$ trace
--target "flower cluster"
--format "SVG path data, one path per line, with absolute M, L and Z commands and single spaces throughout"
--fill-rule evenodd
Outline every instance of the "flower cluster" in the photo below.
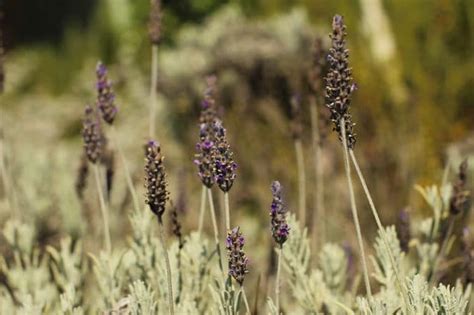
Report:
M 117 108 L 115 105 L 115 95 L 112 88 L 112 85 L 107 75 L 107 69 L 103 63 L 99 62 L 97 63 L 96 70 L 97 81 L 96 86 L 98 95 L 97 96 L 97 106 L 105 122 L 112 124 L 114 120 L 117 113 Z
M 356 90 L 356 86 L 353 82 L 352 74 L 352 70 L 349 66 L 348 60 L 349 56 L 349 51 L 346 47 L 345 35 L 346 35 L 343 17 L 339 15 L 335 15 L 332 24 L 333 31 L 331 36 L 332 42 L 332 46 L 329 51 L 328 58 L 329 66 L 329 70 L 325 79 L 326 83 L 326 105 L 329 109 L 331 113 L 331 120 L 334 124 L 334 129 L 339 133 L 339 137 L 342 142 L 341 122 L 343 118 L 345 122 L 345 129 L 347 144 L 348 148 L 353 149 L 356 142 L 355 134 L 353 132 L 353 127 L 352 118 L 349 109 L 351 102 L 351 95 Z
M 452 195 L 450 201 L 450 212 L 452 215 L 456 215 L 460 213 L 468 211 L 471 205 L 471 198 L 470 191 L 466 188 L 467 180 L 467 170 L 468 164 L 466 158 L 459 167 L 459 171 L 458 178 L 457 182 L 453 186 L 453 190 Z
M 214 141 L 212 141 L 208 135 L 207 129 L 207 125 L 201 123 L 200 130 L 200 141 L 196 145 L 197 155 L 196 153 L 194 162 L 198 167 L 198 175 L 203 183 L 206 187 L 210 188 L 214 185 L 213 163 Z
M 95 163 L 100 160 L 105 143 L 105 139 L 100 125 L 100 121 L 96 111 L 90 106 L 86 106 L 82 133 L 84 144 L 84 149 L 87 157 L 90 162 Z
M 214 124 L 215 144 L 214 167 L 213 172 L 214 170 L 215 181 L 223 192 L 228 192 L 231 188 L 236 177 L 236 173 L 237 165 L 233 159 L 233 153 L 228 143 L 226 135 L 226 131 L 221 122 L 218 119 Z
M 197 151 L 194 162 L 198 167 L 198 174 L 202 182 L 206 187 L 211 188 L 216 181 L 222 191 L 227 192 L 231 189 L 234 180 L 236 176 L 235 171 L 237 166 L 232 157 L 233 153 L 231 150 L 226 137 L 226 131 L 223 126 L 221 121 L 217 116 L 217 112 L 215 103 L 216 83 L 216 76 L 209 76 L 207 79 L 207 86 L 201 106 L 200 126 L 199 141 L 196 146 Z
M 213 170 L 214 166 L 214 152 L 215 136 L 213 130 L 214 123 L 218 120 L 215 107 L 216 76 L 209 76 L 207 79 L 207 87 L 204 93 L 204 98 L 201 103 L 200 125 L 199 140 L 196 146 L 197 153 L 196 153 L 194 162 L 198 167 L 198 174 L 202 182 L 206 187 L 211 188 L 214 183 L 214 174 Z
M 146 202 L 149 206 L 152 212 L 157 216 L 160 223 L 162 222 L 162 216 L 165 210 L 166 204 L 168 197 L 167 184 L 164 164 L 163 163 L 164 157 L 162 156 L 160 146 L 158 142 L 151 140 L 146 144 L 145 173 Z
M 286 220 L 287 210 L 283 203 L 282 196 L 282 187 L 279 181 L 274 181 L 271 186 L 272 195 L 273 197 L 270 210 L 272 235 L 276 243 L 277 243 L 281 246 L 285 243 L 288 238 L 290 229 L 288 225 Z
M 229 231 L 228 232 L 226 242 L 226 246 L 228 253 L 229 259 L 228 263 L 229 275 L 233 277 L 240 285 L 242 285 L 246 274 L 248 273 L 248 259 L 244 253 L 243 248 L 245 241 L 240 231 L 240 227 L 236 227 Z
M 149 37 L 152 44 L 157 45 L 160 43 L 161 39 L 161 5 L 160 0 L 151 0 L 150 5 L 150 9 L 148 29 Z

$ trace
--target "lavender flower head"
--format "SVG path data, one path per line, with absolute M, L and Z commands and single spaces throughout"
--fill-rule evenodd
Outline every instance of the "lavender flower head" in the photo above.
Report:
M 97 81 L 96 86 L 98 95 L 97 98 L 97 106 L 103 118 L 108 124 L 112 124 L 118 111 L 115 105 L 115 95 L 112 86 L 112 84 L 108 78 L 107 73 L 107 69 L 104 64 L 99 61 L 96 67 L 96 71 Z
M 347 144 L 348 148 L 353 149 L 356 142 L 355 134 L 353 132 L 353 128 L 352 117 L 349 111 L 352 93 L 356 90 L 356 86 L 353 82 L 352 74 L 352 70 L 349 66 L 348 60 L 349 56 L 349 51 L 346 47 L 346 43 L 345 39 L 346 33 L 346 27 L 344 24 L 343 17 L 339 15 L 335 15 L 332 24 L 333 31 L 331 35 L 332 45 L 328 53 L 329 70 L 325 79 L 326 83 L 326 105 L 329 109 L 331 113 L 331 120 L 334 124 L 334 129 L 338 132 L 340 141 L 342 141 L 341 124 L 342 117 L 345 121 L 345 129 Z
M 456 215 L 462 212 L 468 211 L 471 205 L 471 197 L 470 192 L 467 188 L 467 170 L 468 164 L 466 158 L 459 167 L 458 180 L 453 186 L 453 190 L 452 195 L 450 201 L 450 212 L 452 215 Z
M 216 141 L 215 145 L 214 168 L 214 173 L 215 181 L 223 192 L 228 192 L 231 188 L 236 177 L 236 173 L 237 165 L 233 159 L 233 153 L 228 143 L 226 135 L 226 131 L 221 122 L 218 119 L 214 124 L 214 132 Z
M 216 120 L 218 120 L 215 107 L 215 100 L 216 80 L 216 76 L 209 76 L 207 79 L 207 87 L 204 93 L 204 98 L 201 104 L 200 126 L 199 137 L 199 141 L 196 146 L 197 154 L 196 152 L 194 162 L 198 167 L 198 174 L 202 182 L 206 187 L 211 188 L 214 183 L 214 155 L 215 135 L 213 127 Z
M 248 263 L 248 259 L 244 253 L 243 248 L 245 241 L 240 231 L 240 227 L 236 227 L 228 231 L 226 242 L 226 246 L 228 253 L 229 259 L 228 263 L 229 275 L 233 277 L 241 286 L 244 281 L 245 275 L 249 272 L 247 267 Z
M 165 169 L 163 162 L 164 158 L 162 155 L 159 143 L 151 139 L 146 145 L 145 170 L 146 203 L 148 204 L 152 212 L 157 216 L 160 223 L 162 223 L 162 216 L 165 211 L 166 204 L 169 194 L 167 190 L 167 185 Z
M 91 106 L 86 106 L 83 123 L 83 128 L 82 133 L 84 145 L 84 151 L 89 161 L 94 164 L 100 160 L 105 142 L 105 139 L 102 133 L 99 118 L 97 114 Z
M 288 225 L 286 220 L 287 210 L 283 203 L 282 196 L 282 187 L 279 181 L 274 181 L 271 186 L 271 189 L 273 197 L 270 209 L 272 235 L 276 243 L 278 243 L 281 247 L 285 243 L 288 238 L 290 229 Z

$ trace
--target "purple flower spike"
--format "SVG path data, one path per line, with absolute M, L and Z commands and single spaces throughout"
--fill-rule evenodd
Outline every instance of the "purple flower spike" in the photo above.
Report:
M 204 93 L 204 98 L 201 103 L 201 112 L 199 130 L 199 141 L 196 145 L 195 163 L 198 167 L 198 174 L 202 182 L 206 187 L 211 188 L 215 182 L 214 175 L 214 155 L 215 137 L 213 127 L 214 123 L 218 119 L 215 108 L 215 101 L 216 79 L 215 75 L 207 78 L 207 87 Z
M 287 210 L 283 203 L 282 196 L 282 187 L 279 181 L 273 181 L 271 188 L 273 198 L 270 209 L 272 235 L 276 243 L 278 243 L 281 247 L 285 243 L 288 238 L 290 229 L 286 221 Z
M 236 175 L 235 171 L 237 166 L 233 159 L 233 153 L 227 140 L 226 133 L 225 129 L 220 121 L 216 121 L 214 125 L 214 132 L 216 139 L 216 145 L 214 171 L 215 180 L 219 187 L 223 192 L 228 192 L 232 188 Z
M 240 231 L 240 227 L 236 227 L 229 231 L 228 232 L 226 242 L 226 246 L 228 253 L 229 260 L 228 263 L 229 275 L 232 277 L 241 285 L 243 284 L 245 276 L 248 272 L 248 259 L 243 251 L 243 247 L 245 243 L 244 237 Z
M 344 23 L 343 17 L 335 14 L 332 25 L 333 31 L 330 36 L 332 43 L 328 56 L 329 70 L 325 79 L 326 83 L 326 105 L 329 109 L 331 114 L 331 120 L 334 124 L 334 130 L 338 132 L 340 140 L 342 141 L 341 124 L 342 117 L 345 121 L 345 129 L 347 144 L 348 148 L 353 149 L 356 142 L 355 134 L 353 130 L 354 125 L 352 121 L 352 117 L 349 111 L 353 92 L 357 91 L 357 86 L 353 83 L 352 70 L 349 64 L 349 51 L 346 47 L 346 27 Z
M 88 159 L 91 163 L 95 163 L 99 161 L 102 155 L 105 140 L 100 124 L 99 118 L 96 111 L 90 106 L 86 106 L 83 124 L 82 137 L 83 135 L 84 147 L 85 153 Z
M 158 142 L 151 140 L 146 144 L 145 171 L 146 204 L 147 203 L 151 210 L 158 218 L 159 222 L 162 222 L 162 217 L 165 209 L 169 194 L 167 189 L 167 185 L 165 169 L 163 162 L 164 158 L 161 152 L 160 146 Z
M 97 81 L 96 86 L 98 95 L 97 98 L 97 106 L 102 116 L 103 120 L 107 122 L 108 124 L 112 124 L 118 111 L 115 105 L 115 95 L 113 91 L 111 82 L 108 80 L 107 73 L 107 69 L 104 64 L 99 61 L 96 67 L 96 71 Z

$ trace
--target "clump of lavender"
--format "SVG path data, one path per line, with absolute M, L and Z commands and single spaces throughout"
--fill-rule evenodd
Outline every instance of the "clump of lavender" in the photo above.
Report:
M 466 158 L 459 167 L 458 180 L 453 186 L 453 190 L 452 195 L 450 201 L 450 206 L 449 210 L 452 215 L 456 215 L 460 213 L 468 211 L 471 205 L 471 197 L 470 192 L 467 188 L 467 171 L 468 163 Z
M 331 36 L 332 44 L 328 54 L 329 70 L 325 79 L 326 83 L 326 105 L 329 109 L 331 113 L 331 120 L 334 124 L 334 129 L 339 133 L 339 137 L 342 142 L 341 120 L 344 120 L 347 145 L 348 149 L 353 149 L 356 142 L 355 135 L 353 131 L 354 124 L 349 110 L 351 102 L 351 95 L 356 89 L 356 85 L 353 83 L 352 70 L 348 65 L 349 51 L 346 47 L 346 43 L 345 39 L 346 33 L 346 27 L 344 24 L 343 17 L 339 15 L 335 15 L 332 24 L 333 31 Z
M 402 209 L 399 214 L 396 225 L 396 230 L 400 245 L 401 250 L 406 253 L 409 251 L 409 243 L 411 238 L 410 225 L 410 215 L 408 210 L 406 209 Z
M 227 140 L 226 131 L 221 122 L 218 119 L 214 124 L 215 141 L 215 145 L 214 168 L 213 169 L 215 181 L 221 190 L 225 193 L 229 192 L 231 188 L 236 177 L 236 173 L 237 165 L 233 159 L 233 153 Z
M 245 276 L 248 272 L 248 259 L 244 253 L 243 249 L 245 242 L 244 238 L 240 231 L 240 227 L 236 227 L 228 231 L 226 242 L 226 246 L 228 253 L 229 258 L 228 263 L 229 275 L 232 277 L 242 286 Z
M 161 21 L 162 17 L 161 10 L 161 5 L 160 0 L 151 0 L 150 3 L 150 10 L 148 28 L 149 37 L 152 44 L 157 45 L 160 43 L 161 39 Z
M 271 186 L 272 195 L 273 197 L 270 209 L 271 223 L 271 227 L 272 235 L 276 243 L 278 243 L 281 247 L 285 243 L 288 238 L 290 229 L 287 223 L 286 217 L 287 215 L 287 209 L 283 203 L 282 194 L 282 187 L 279 181 L 274 181 Z
M 162 224 L 162 216 L 165 210 L 166 204 L 168 197 L 167 184 L 164 164 L 163 163 L 164 158 L 161 153 L 161 149 L 159 143 L 153 140 L 151 140 L 146 144 L 145 173 L 146 203 L 148 204 L 152 212 L 158 217 L 158 221 Z
M 87 179 L 89 172 L 88 158 L 87 157 L 85 153 L 83 153 L 82 155 L 81 153 L 80 163 L 77 171 L 77 175 L 75 183 L 75 187 L 76 193 L 79 199 L 82 200 L 84 195 L 84 193 L 87 183 Z
M 97 98 L 97 107 L 100 112 L 102 117 L 108 124 L 112 124 L 118 111 L 115 105 L 115 95 L 112 86 L 112 84 L 108 78 L 107 73 L 107 69 L 104 64 L 99 61 L 96 67 L 96 71 L 97 81 L 96 86 L 98 95 Z
M 86 106 L 82 133 L 84 143 L 84 147 L 85 153 L 89 161 L 95 164 L 101 157 L 105 139 L 102 132 L 99 119 L 97 114 L 91 106 Z

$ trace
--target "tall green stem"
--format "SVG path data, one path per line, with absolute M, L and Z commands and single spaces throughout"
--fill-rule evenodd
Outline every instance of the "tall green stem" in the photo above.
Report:
M 382 239 L 385 246 L 394 271 L 396 280 L 399 287 L 402 298 L 404 300 L 405 306 L 408 306 L 408 294 L 405 287 L 402 282 L 397 263 L 396 262 L 387 238 L 386 231 L 382 225 L 380 218 L 376 209 L 364 177 L 361 171 L 352 149 L 349 150 L 352 161 L 357 173 L 365 194 L 368 200 L 371 210 L 376 222 L 378 228 L 381 233 Z
M 280 280 L 281 268 L 281 264 L 283 252 L 283 245 L 280 245 L 280 248 L 278 252 L 278 260 L 276 277 L 275 286 L 275 297 L 277 313 L 278 315 L 280 312 L 280 298 L 279 300 L 280 294 Z
M 153 44 L 151 54 L 152 54 L 151 65 L 151 76 L 150 97 L 149 128 L 149 135 L 150 139 L 154 139 L 155 137 L 156 112 L 157 108 L 157 98 L 156 100 L 157 93 L 156 93 L 158 74 L 158 45 Z
M 361 257 L 361 261 L 363 272 L 365 285 L 367 293 L 369 300 L 372 300 L 372 295 L 367 265 L 363 242 L 360 224 L 359 222 L 358 213 L 355 200 L 355 196 L 353 188 L 350 167 L 348 150 L 347 145 L 346 133 L 345 126 L 345 120 L 343 117 L 340 122 L 340 127 L 341 129 L 343 150 L 345 165 L 345 169 L 347 180 L 348 188 L 350 196 L 351 209 L 356 230 L 357 238 Z
M 295 147 L 295 151 L 297 163 L 298 179 L 298 185 L 299 207 L 299 219 L 303 227 L 306 226 L 306 182 L 304 164 L 303 150 L 302 143 L 300 139 L 296 139 L 294 143 Z
M 125 158 L 125 157 L 118 140 L 119 139 L 114 125 L 112 125 L 111 128 L 115 144 L 121 160 L 122 164 L 123 164 L 124 172 L 128 188 L 131 194 L 133 200 L 135 211 L 139 211 L 140 209 L 139 203 L 135 187 L 134 186 L 129 169 L 128 164 Z
M 174 300 L 173 296 L 172 279 L 171 270 L 168 252 L 167 250 L 164 232 L 164 227 L 161 221 L 158 221 L 159 231 L 160 240 L 162 247 L 163 252 L 166 266 L 167 279 L 168 291 L 168 300 L 169 314 L 172 315 L 174 314 Z
M 205 185 L 202 185 L 201 199 L 200 206 L 199 220 L 198 231 L 199 236 L 201 235 L 203 226 L 204 218 L 205 207 L 206 195 L 206 189 L 207 189 Z
M 246 308 L 246 314 L 248 315 L 252 314 L 251 313 L 248 301 L 245 290 L 243 285 L 242 284 L 241 288 L 243 300 Z
M 212 194 L 212 192 L 210 188 L 206 188 L 207 190 L 211 214 L 211 219 L 214 231 L 214 236 L 219 262 L 219 266 L 223 274 L 224 280 L 225 278 L 222 256 L 220 248 L 219 237 L 218 227 L 216 217 L 214 204 Z
M 224 197 L 225 215 L 225 223 L 226 231 L 229 231 L 230 229 L 230 212 L 229 197 L 228 192 L 224 192 Z
M 96 184 L 99 197 L 100 207 L 103 219 L 104 229 L 103 234 L 104 232 L 105 246 L 106 250 L 110 255 L 112 247 L 111 244 L 111 240 L 109 226 L 109 220 L 107 207 L 105 201 L 101 183 L 100 178 L 99 169 L 97 164 L 93 165 Z

